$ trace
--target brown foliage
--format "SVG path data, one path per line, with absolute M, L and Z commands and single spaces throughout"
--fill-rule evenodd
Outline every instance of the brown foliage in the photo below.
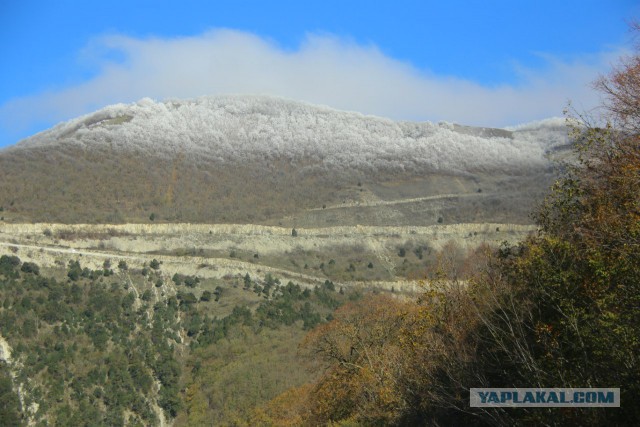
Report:
M 324 361 L 326 371 L 309 392 L 308 400 L 300 419 L 306 425 L 348 422 L 370 425 L 400 425 L 439 421 L 444 410 L 466 395 L 466 385 L 458 382 L 466 365 L 473 358 L 474 346 L 470 333 L 479 320 L 473 298 L 463 284 L 446 280 L 441 283 L 434 282 L 418 300 L 400 299 L 385 295 L 370 295 L 361 301 L 344 306 L 335 313 L 334 320 L 309 332 L 302 345 L 303 352 L 306 356 Z
M 398 333 L 410 307 L 407 303 L 387 296 L 372 296 L 361 301 L 344 306 L 335 313 L 333 321 L 317 328 L 306 337 L 302 345 L 306 354 L 319 358 L 327 364 L 327 370 L 312 391 L 312 405 L 310 409 L 310 419 L 317 423 L 323 423 L 356 417 L 359 421 L 370 422 L 390 421 L 397 415 L 397 411 L 407 405 L 397 382 L 404 370 Z
M 302 425 L 303 421 L 307 416 L 310 397 L 313 386 L 312 384 L 303 384 L 302 386 L 289 389 L 284 392 L 270 401 L 265 405 L 256 409 L 253 414 L 250 421 L 250 425 L 273 426 L 285 427 Z
M 606 96 L 606 100 L 603 106 L 607 117 L 614 124 L 616 128 L 624 131 L 637 134 L 640 130 L 640 56 L 636 54 L 622 59 L 621 64 L 612 71 L 609 76 L 602 76 L 594 83 L 594 87 Z M 635 31 L 636 35 L 640 33 L 640 24 L 636 22 L 632 24 L 632 30 Z
M 537 218 L 545 231 L 569 240 L 585 251 L 592 247 L 605 246 L 612 259 L 599 261 L 606 263 L 614 261 L 624 254 L 628 245 L 637 245 L 640 232 L 640 153 L 640 55 L 636 54 L 623 59 L 618 67 L 608 76 L 604 76 L 596 81 L 595 86 L 605 97 L 603 118 L 608 125 L 599 127 L 583 121 L 573 128 L 573 136 L 577 143 L 579 158 L 577 164 L 568 165 L 568 172 L 555 186 Z M 640 27 L 637 23 L 632 27 L 638 34 Z

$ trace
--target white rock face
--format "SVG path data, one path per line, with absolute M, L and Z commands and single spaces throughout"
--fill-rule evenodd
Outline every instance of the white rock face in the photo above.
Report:
M 367 170 L 392 169 L 397 170 L 469 172 L 488 170 L 518 171 L 527 168 L 545 167 L 548 162 L 544 154 L 554 147 L 566 144 L 566 131 L 562 119 L 553 119 L 507 130 L 465 127 L 446 123 L 402 122 L 269 97 L 247 96 L 224 96 L 220 97 L 205 97 L 193 100 L 158 102 L 146 98 L 132 104 L 117 104 L 69 121 L 20 142 L 14 149 L 48 146 L 77 146 L 83 149 L 102 148 L 148 152 L 166 157 L 183 156 L 190 159 L 205 159 L 219 162 L 268 161 L 277 158 L 303 160 L 314 167 L 336 170 L 346 169 Z
M 5 337 L 0 336 L 0 360 L 1 360 L 9 364 L 13 363 L 12 362 L 11 353 L 11 348 L 7 342 L 4 338 Z

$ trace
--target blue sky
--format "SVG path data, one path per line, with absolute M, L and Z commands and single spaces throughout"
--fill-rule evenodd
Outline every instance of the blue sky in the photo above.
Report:
M 626 22 L 640 17 L 640 4 L 632 0 L 532 1 L 332 1 L 144 1 L 0 0 L 0 146 L 5 146 L 60 122 L 116 102 L 133 102 L 146 96 L 158 100 L 220 94 L 247 93 L 273 95 L 399 119 L 449 121 L 473 125 L 504 126 L 560 115 L 570 99 L 579 110 L 592 108 L 599 101 L 587 83 L 606 71 L 634 44 Z

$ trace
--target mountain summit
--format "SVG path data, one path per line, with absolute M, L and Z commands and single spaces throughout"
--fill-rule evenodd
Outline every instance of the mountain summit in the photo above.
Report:
M 549 182 L 550 166 L 548 154 L 566 145 L 566 130 L 562 119 L 553 119 L 508 130 L 471 127 L 442 123 L 396 121 L 276 98 L 256 96 L 223 96 L 158 102 L 146 98 L 131 104 L 116 104 L 53 127 L 0 152 L 0 206 L 7 208 L 7 217 L 43 221 L 71 221 L 108 222 L 141 221 L 151 215 L 169 221 L 218 222 L 255 222 L 306 220 L 340 224 L 359 221 L 353 211 L 330 218 L 309 217 L 309 211 L 318 208 L 359 207 L 360 218 L 364 223 L 399 220 L 404 224 L 425 222 L 414 215 L 395 211 L 373 216 L 362 209 L 376 206 L 388 210 L 399 201 L 489 190 L 513 198 L 520 190 L 536 193 Z M 462 213 L 467 220 L 482 220 L 484 213 L 477 217 Z M 440 201 L 437 209 L 432 206 L 426 210 L 448 210 Z
M 246 96 L 201 97 L 194 100 L 158 102 L 145 98 L 136 103 L 111 105 L 95 112 L 61 124 L 20 142 L 16 148 L 47 147 L 75 147 L 81 149 L 100 149 L 105 148 L 136 152 L 153 150 L 154 155 L 169 158 L 181 153 L 195 160 L 205 159 L 220 162 L 273 159 L 308 160 L 328 168 L 374 170 L 381 168 L 400 168 L 422 173 L 426 170 L 455 172 L 503 168 L 537 167 L 545 163 L 544 154 L 547 149 L 565 141 L 564 132 L 556 132 L 565 125 L 557 118 L 513 131 L 458 126 L 447 123 L 401 122 L 271 97 Z

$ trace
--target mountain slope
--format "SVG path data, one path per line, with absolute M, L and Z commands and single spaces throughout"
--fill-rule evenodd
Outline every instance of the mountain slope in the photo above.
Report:
M 400 122 L 274 98 L 245 96 L 239 97 L 207 97 L 189 101 L 156 102 L 146 99 L 130 105 L 114 105 L 56 126 L 0 152 L 0 203 L 8 220 L 107 222 L 144 221 L 152 214 L 162 221 L 223 222 L 308 223 L 336 225 L 362 223 L 379 225 L 491 220 L 497 214 L 509 222 L 527 222 L 523 215 L 553 177 L 547 154 L 567 144 L 564 124 L 556 119 L 511 130 L 476 128 L 447 124 Z M 443 194 L 454 195 L 448 198 L 428 199 Z M 468 197 L 483 190 L 483 196 Z

